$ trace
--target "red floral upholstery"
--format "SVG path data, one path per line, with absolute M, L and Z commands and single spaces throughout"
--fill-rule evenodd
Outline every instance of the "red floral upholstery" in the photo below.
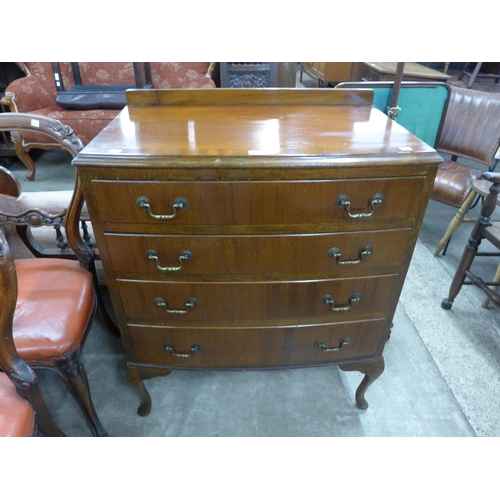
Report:
M 8 105 L 13 112 L 32 112 L 57 119 L 72 128 L 74 132 L 86 146 L 118 113 L 118 110 L 99 109 L 82 111 L 65 109 L 56 104 L 56 89 L 50 62 L 16 63 L 27 75 L 14 81 L 6 88 L 3 103 Z M 214 88 L 215 84 L 208 74 L 212 63 L 204 62 L 151 62 L 153 88 Z M 122 85 L 127 84 L 136 85 L 132 62 L 114 62 L 106 63 L 80 62 L 79 67 L 83 85 Z M 34 166 L 31 160 L 26 154 L 31 148 L 60 149 L 46 135 L 23 132 L 20 143 L 15 144 L 17 153 L 30 172 L 29 178 L 34 177 Z M 67 88 L 75 85 L 70 63 L 60 63 L 61 75 L 64 84 Z

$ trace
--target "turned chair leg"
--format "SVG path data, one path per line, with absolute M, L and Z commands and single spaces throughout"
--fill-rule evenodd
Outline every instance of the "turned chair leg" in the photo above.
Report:
M 471 206 L 477 195 L 477 193 L 472 189 L 466 199 L 453 218 L 450 222 L 446 231 L 443 237 L 440 241 L 434 253 L 434 256 L 439 256 L 440 252 L 444 249 L 454 233 L 463 222 L 464 218 Z
M 500 264 L 497 268 L 493 281 L 494 282 L 500 282 Z M 481 307 L 485 308 L 489 308 L 488 307 L 491 301 L 489 297 L 486 296 L 483 301 L 481 305 Z M 490 286 L 489 288 L 492 290 L 496 291 L 498 288 L 498 286 Z
M 482 177 L 494 183 L 490 187 L 489 193 L 481 207 L 481 212 L 472 230 L 471 235 L 465 248 L 461 259 L 451 284 L 448 297 L 442 300 L 441 307 L 444 309 L 451 309 L 454 300 L 460 291 L 464 282 L 466 276 L 477 254 L 479 245 L 484 237 L 484 228 L 491 226 L 491 217 L 497 205 L 498 197 L 500 190 L 500 175 L 491 173 L 485 173 Z

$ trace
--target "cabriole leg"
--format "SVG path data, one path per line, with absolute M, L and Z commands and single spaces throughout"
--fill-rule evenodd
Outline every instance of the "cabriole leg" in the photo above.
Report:
M 164 369 L 160 370 L 142 368 L 130 365 L 127 365 L 127 379 L 137 390 L 141 399 L 141 402 L 137 412 L 141 416 L 146 416 L 150 413 L 152 404 L 151 397 L 144 384 L 143 381 L 157 376 L 165 376 L 170 374 L 171 370 Z
M 26 178 L 31 181 L 35 180 L 36 167 L 33 160 L 27 151 L 23 148 L 22 141 L 20 134 L 17 132 L 11 131 L 11 138 L 14 145 L 14 148 L 19 159 L 26 167 L 28 169 L 28 173 L 26 174 Z
M 66 384 L 82 411 L 94 436 L 102 437 L 107 436 L 107 432 L 102 425 L 98 417 L 91 398 L 89 385 L 87 375 L 83 363 L 82 356 L 82 352 L 78 351 L 62 361 L 58 361 L 56 365 Z
M 369 406 L 364 396 L 367 389 L 383 372 L 385 367 L 385 363 L 383 358 L 381 358 L 373 361 L 361 362 L 344 365 L 340 365 L 339 368 L 345 371 L 358 371 L 365 374 L 365 376 L 358 387 L 355 395 L 357 407 L 361 409 L 367 409 Z

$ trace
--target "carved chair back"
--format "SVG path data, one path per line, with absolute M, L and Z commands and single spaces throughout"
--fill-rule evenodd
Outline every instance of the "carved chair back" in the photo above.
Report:
M 38 207 L 33 207 L 20 213 L 10 213 L 3 211 L 0 206 L 0 226 L 7 225 L 38 227 L 44 225 L 64 225 L 67 240 L 70 247 L 81 262 L 88 265 L 93 261 L 93 254 L 83 240 L 79 231 L 80 215 L 84 201 L 78 177 L 76 177 L 75 187 L 72 198 L 69 202 L 68 208 L 57 214 L 50 214 Z M 36 131 L 45 134 L 58 143 L 61 149 L 67 150 L 74 158 L 83 147 L 81 140 L 75 136 L 71 128 L 54 119 L 42 115 L 19 113 L 2 113 L 0 117 L 0 131 L 10 132 L 14 134 L 24 131 Z

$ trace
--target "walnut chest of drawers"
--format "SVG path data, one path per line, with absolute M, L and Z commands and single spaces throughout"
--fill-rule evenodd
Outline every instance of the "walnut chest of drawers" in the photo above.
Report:
M 141 394 L 140 415 L 148 415 L 152 403 L 143 380 L 170 373 L 172 369 L 224 369 L 283 368 L 337 364 L 341 369 L 360 371 L 365 375 L 355 394 L 358 407 L 366 408 L 365 390 L 384 370 L 383 352 L 440 158 L 435 151 L 371 106 L 373 91 L 322 89 L 214 89 L 204 90 L 128 91 L 128 107 L 73 160 L 84 192 L 127 357 L 127 378 Z

